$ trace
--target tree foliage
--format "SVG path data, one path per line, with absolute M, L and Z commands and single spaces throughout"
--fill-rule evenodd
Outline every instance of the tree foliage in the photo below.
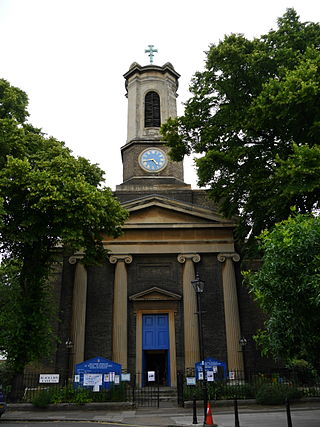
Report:
M 319 168 L 314 160 L 308 165 L 313 152 L 319 157 L 320 125 L 320 75 L 319 71 L 320 57 L 320 25 L 312 22 L 303 23 L 293 9 L 289 9 L 278 21 L 278 28 L 250 41 L 241 34 L 228 35 L 216 45 L 211 45 L 207 55 L 205 70 L 194 75 L 190 88 L 193 96 L 186 102 L 184 115 L 168 121 L 162 127 L 163 138 L 171 148 L 171 156 L 176 160 L 181 160 L 185 154 L 199 153 L 196 165 L 200 186 L 209 186 L 211 196 L 219 205 L 223 214 L 229 217 L 236 215 L 240 217 L 239 236 L 243 238 L 250 235 L 252 240 L 264 229 L 283 219 L 287 218 L 293 205 L 301 212 L 309 212 L 319 205 Z M 300 187 L 300 177 L 303 177 L 303 188 Z M 286 170 L 290 163 L 290 173 Z
M 102 242 L 103 235 L 118 236 L 127 214 L 114 197 L 110 189 L 103 186 L 103 171 L 96 165 L 81 157 L 75 158 L 63 143 L 51 137 L 47 137 L 38 129 L 27 123 L 27 95 L 4 80 L 0 80 L 0 248 L 3 258 L 0 272 L 2 298 L 0 304 L 0 350 L 7 352 L 9 360 L 17 370 L 22 370 L 27 363 L 43 356 L 51 341 L 48 317 L 48 288 L 47 281 L 55 255 L 55 249 L 65 247 L 70 251 L 83 250 L 85 254 L 85 262 L 98 262 L 106 255 Z
M 249 272 L 245 274 L 250 291 L 259 305 L 268 316 L 265 322 L 265 329 L 260 331 L 256 336 L 257 342 L 261 345 L 264 354 L 288 361 L 295 359 L 304 359 L 317 368 L 320 366 L 320 260 L 320 217 L 298 214 L 279 223 L 270 231 L 265 231 L 259 236 L 264 255 L 261 269 L 257 273 Z

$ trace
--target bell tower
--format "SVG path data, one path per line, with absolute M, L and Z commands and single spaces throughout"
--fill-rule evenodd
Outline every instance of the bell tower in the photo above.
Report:
M 160 126 L 170 117 L 174 118 L 177 114 L 176 103 L 179 75 L 169 62 L 160 67 L 152 64 L 141 66 L 135 62 L 130 67 L 129 71 L 124 74 L 126 91 L 128 102 L 127 131 L 127 142 L 121 149 L 123 165 L 123 183 L 117 186 L 117 190 L 149 190 L 159 188 L 191 187 L 183 182 L 183 162 L 172 162 L 168 156 L 169 149 L 161 139 Z

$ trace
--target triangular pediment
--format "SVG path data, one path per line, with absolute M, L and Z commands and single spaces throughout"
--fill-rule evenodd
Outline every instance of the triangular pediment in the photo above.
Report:
M 172 292 L 162 289 L 158 287 L 153 287 L 133 295 L 129 297 L 129 300 L 134 301 L 173 301 L 180 300 L 181 296 Z
M 130 215 L 125 224 L 126 226 L 135 225 L 150 225 L 189 224 L 199 225 L 202 224 L 229 227 L 234 227 L 234 221 L 228 220 L 212 209 L 204 208 L 191 204 L 167 198 L 162 196 L 156 195 L 145 197 L 124 203 L 123 206 L 129 211 Z

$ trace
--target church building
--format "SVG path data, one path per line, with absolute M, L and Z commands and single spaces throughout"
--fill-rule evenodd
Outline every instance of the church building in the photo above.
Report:
M 259 361 L 251 338 L 259 324 L 260 315 L 241 284 L 239 269 L 240 258 L 235 247 L 234 234 L 235 222 L 220 215 L 205 190 L 193 189 L 184 180 L 183 162 L 172 162 L 168 155 L 168 147 L 161 141 L 160 126 L 170 117 L 175 117 L 179 75 L 170 62 L 158 67 L 152 63 L 143 67 L 134 62 L 124 76 L 128 107 L 126 143 L 121 147 L 123 167 L 123 182 L 116 186 L 115 195 L 130 214 L 123 228 L 123 234 L 118 238 L 104 237 L 104 245 L 110 255 L 102 266 L 83 266 L 80 253 L 65 257 L 61 269 L 56 273 L 55 280 L 61 311 L 59 329 L 61 341 L 57 349 L 55 367 L 64 368 L 67 364 L 65 342 L 69 339 L 72 343 L 71 366 L 99 355 L 122 365 L 122 369 L 132 373 L 158 369 L 161 385 L 176 386 L 177 371 L 195 367 L 201 356 L 197 296 L 191 282 L 196 278 L 205 284 L 201 297 L 204 358 L 211 357 L 225 363 L 228 370 L 244 370 L 244 364 L 256 368 Z M 248 344 L 245 354 L 240 344 L 240 337 L 246 337 Z

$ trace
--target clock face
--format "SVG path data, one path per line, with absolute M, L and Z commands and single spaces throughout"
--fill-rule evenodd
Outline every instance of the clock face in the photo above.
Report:
M 147 149 L 146 149 L 140 154 L 139 159 L 139 163 L 142 168 L 146 171 L 151 172 L 157 172 L 165 168 L 167 164 L 167 157 L 165 153 L 161 150 L 157 148 L 149 148 Z

